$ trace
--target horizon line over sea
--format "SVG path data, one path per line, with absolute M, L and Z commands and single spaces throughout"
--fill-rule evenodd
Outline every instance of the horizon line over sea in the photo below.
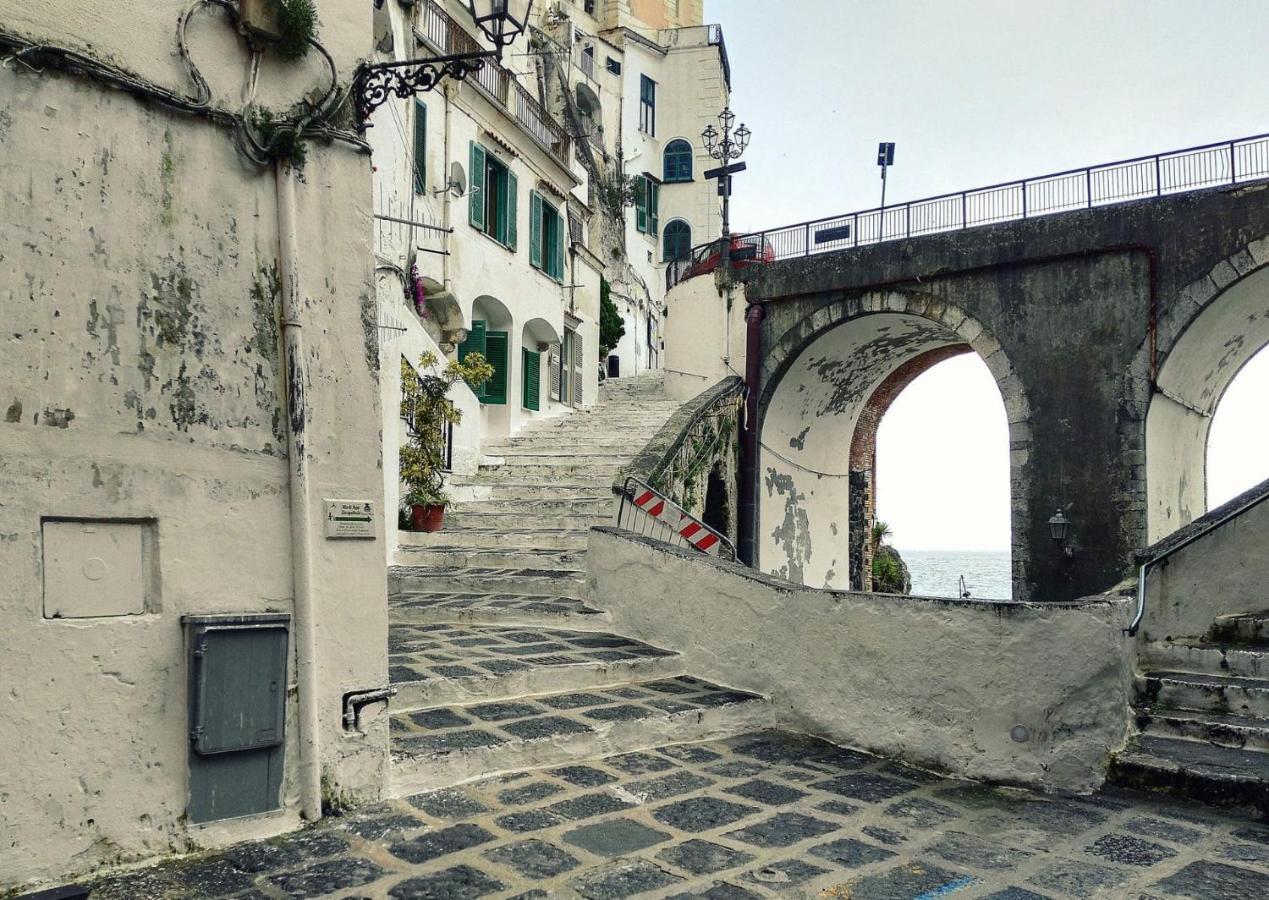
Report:
M 1012 571 L 1010 551 L 960 550 L 906 550 L 900 546 L 896 548 L 909 568 L 912 581 L 912 595 L 959 598 L 960 577 L 964 576 L 966 588 L 973 598 L 1007 600 L 1012 598 Z

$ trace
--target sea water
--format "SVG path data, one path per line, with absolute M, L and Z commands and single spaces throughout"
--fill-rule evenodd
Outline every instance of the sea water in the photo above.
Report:
M 911 594 L 938 597 L 959 597 L 959 577 L 964 576 L 967 589 L 973 598 L 994 599 L 1010 599 L 1012 595 L 1011 580 L 1011 556 L 1009 552 L 969 551 L 908 551 L 900 548 L 899 552 L 909 568 L 912 580 Z

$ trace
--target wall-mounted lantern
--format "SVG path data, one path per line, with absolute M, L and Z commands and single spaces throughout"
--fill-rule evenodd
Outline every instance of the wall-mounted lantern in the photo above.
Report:
M 1061 508 L 1058 508 L 1056 512 L 1047 522 L 1052 540 L 1061 547 L 1067 557 L 1073 557 L 1075 553 L 1074 547 L 1067 541 L 1071 523 Z

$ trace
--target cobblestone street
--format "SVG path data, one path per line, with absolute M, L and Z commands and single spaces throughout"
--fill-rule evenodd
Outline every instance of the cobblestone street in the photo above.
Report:
M 391 898 L 580 897 L 597 900 L 635 896 L 688 898 L 816 897 L 880 900 L 950 896 L 999 900 L 1082 897 L 1260 900 L 1269 895 L 1269 827 L 1202 807 L 1122 793 L 1067 799 L 951 781 L 798 735 L 765 732 L 717 742 L 674 746 L 489 780 L 372 806 L 277 841 L 240 843 L 221 854 L 144 869 L 96 883 L 92 899 L 181 898 L 253 900 L 294 897 Z

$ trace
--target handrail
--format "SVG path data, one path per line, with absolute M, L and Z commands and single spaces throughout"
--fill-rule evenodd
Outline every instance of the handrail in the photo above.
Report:
M 1154 546 L 1165 545 L 1161 550 L 1140 565 L 1137 589 L 1137 608 L 1133 621 L 1124 629 L 1124 633 L 1131 637 L 1137 634 L 1146 610 L 1146 584 L 1148 570 L 1165 561 L 1178 551 L 1192 544 L 1232 520 L 1242 515 L 1269 498 L 1269 480 L 1247 492 L 1256 494 L 1241 504 L 1237 502 L 1240 498 L 1235 498 L 1231 502 L 1232 510 L 1206 523 L 1174 544 L 1169 537 Z M 1192 522 L 1190 527 L 1201 521 Z
M 1114 161 L 927 197 L 890 206 L 872 208 L 732 237 L 758 247 L 758 262 L 804 257 L 867 245 L 1074 210 L 1269 178 L 1269 132 L 1257 135 Z M 716 241 L 701 245 L 667 268 L 667 288 L 713 269 L 700 263 L 720 244 Z

